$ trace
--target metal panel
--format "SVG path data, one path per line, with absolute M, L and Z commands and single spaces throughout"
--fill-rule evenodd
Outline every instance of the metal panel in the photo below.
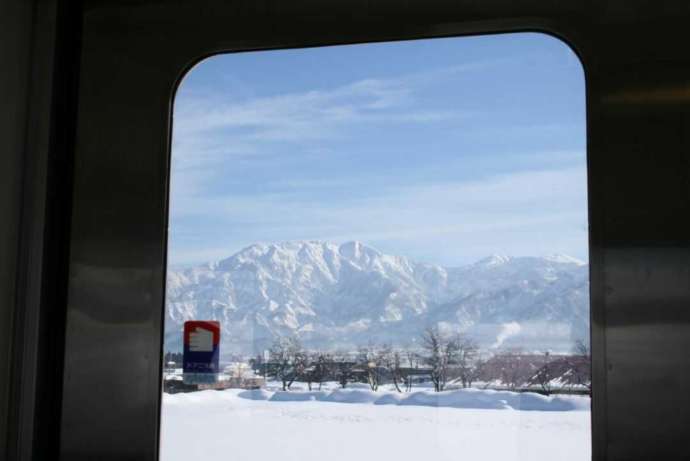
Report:
M 10 400 L 11 375 L 14 314 L 13 310 L 16 300 L 16 276 L 21 197 L 21 173 L 23 169 L 23 158 L 27 109 L 24 103 L 27 97 L 31 42 L 33 2 L 25 1 L 0 2 L 0 55 L 6 63 L 13 63 L 13 72 L 4 71 L 0 72 L 0 152 L 0 244 L 0 459 L 4 455 L 8 456 L 15 443 L 9 439 L 9 422 L 16 419 Z
M 61 446 L 61 459 L 124 459 L 153 460 L 157 458 L 167 216 L 167 193 L 171 98 L 177 80 L 197 59 L 215 52 L 317 45 L 533 29 L 550 32 L 566 38 L 585 62 L 587 85 L 592 333 L 594 377 L 593 455 L 596 460 L 689 459 L 690 446 L 683 443 L 690 420 L 690 404 L 681 391 L 690 387 L 687 352 L 690 348 L 690 284 L 688 279 L 690 199 L 688 129 L 690 73 L 689 3 L 679 0 L 660 3 L 626 0 L 596 2 L 519 0 L 308 0 L 289 2 L 283 0 L 127 1 L 88 1 L 85 9 L 75 173 Z M 681 392 L 675 400 L 668 397 L 672 391 Z
M 10 459 L 32 459 L 56 453 L 58 439 L 55 429 L 59 423 L 64 315 L 67 253 L 65 224 L 69 215 L 70 142 L 74 133 L 74 60 L 77 50 L 72 39 L 78 35 L 78 28 L 72 28 L 69 18 L 74 7 L 58 0 L 27 1 L 3 0 L 0 4 L 0 54 L 4 59 L 0 80 L 0 203 L 2 224 L 0 228 L 0 443 L 0 454 Z

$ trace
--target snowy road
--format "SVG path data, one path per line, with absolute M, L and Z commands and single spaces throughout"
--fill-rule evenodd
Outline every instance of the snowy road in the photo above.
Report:
M 590 411 L 529 411 L 509 409 L 474 409 L 409 405 L 376 405 L 369 403 L 339 403 L 323 401 L 273 401 L 242 398 L 239 390 L 207 391 L 187 394 L 164 395 L 161 440 L 161 460 L 166 461 L 197 461 L 205 459 L 307 461 L 431 460 L 435 461 L 476 460 L 584 461 L 590 459 Z

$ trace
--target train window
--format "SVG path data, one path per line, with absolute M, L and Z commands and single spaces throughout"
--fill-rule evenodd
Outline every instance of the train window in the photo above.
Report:
M 202 60 L 182 81 L 174 104 L 161 440 L 161 459 L 167 461 L 229 456 L 235 459 L 343 460 L 357 459 L 436 460 L 585 460 L 591 458 L 590 425 L 589 286 L 584 73 L 572 50 L 553 36 L 522 33 L 226 54 Z

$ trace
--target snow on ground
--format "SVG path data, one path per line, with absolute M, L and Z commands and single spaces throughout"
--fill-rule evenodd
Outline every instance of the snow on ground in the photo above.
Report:
M 517 394 L 504 391 L 468 390 L 448 391 L 438 394 L 426 391 L 403 394 L 387 391 L 372 392 L 359 386 L 344 390 L 332 389 L 311 392 L 299 390 L 287 392 L 266 390 L 246 391 L 237 389 L 169 395 L 164 393 L 161 436 L 161 460 L 166 461 L 185 461 L 199 459 L 272 460 L 290 461 L 413 460 L 454 461 L 459 459 L 474 460 L 586 461 L 590 459 L 590 424 L 589 401 L 587 397 L 563 396 L 546 397 L 535 394 Z

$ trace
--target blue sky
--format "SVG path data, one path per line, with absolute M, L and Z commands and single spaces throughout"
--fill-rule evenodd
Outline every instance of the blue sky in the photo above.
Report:
M 449 266 L 467 264 L 490 254 L 525 255 L 567 254 L 587 260 L 586 143 L 584 74 L 577 58 L 565 44 L 547 35 L 527 33 L 218 55 L 200 62 L 183 79 L 175 100 L 173 130 L 169 260 L 174 267 L 221 259 L 252 243 L 304 239 L 342 242 L 358 239 L 382 251 Z

